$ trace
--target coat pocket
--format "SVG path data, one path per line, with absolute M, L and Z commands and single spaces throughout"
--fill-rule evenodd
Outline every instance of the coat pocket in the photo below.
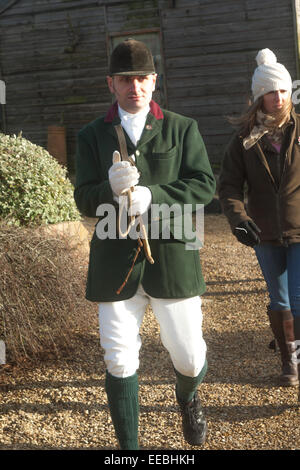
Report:
M 152 158 L 156 160 L 160 159 L 164 160 L 169 159 L 176 157 L 177 153 L 177 149 L 178 148 L 174 147 L 169 150 L 165 152 L 153 152 L 152 154 Z
M 167 184 L 171 182 L 176 181 L 178 178 L 180 168 L 181 160 L 178 156 L 177 148 L 173 146 L 173 148 L 166 152 L 153 152 L 148 160 L 149 164 L 149 174 L 151 178 L 151 184 Z

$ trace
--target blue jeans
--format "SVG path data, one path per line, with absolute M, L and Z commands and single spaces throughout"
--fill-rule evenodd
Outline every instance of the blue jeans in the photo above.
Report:
M 267 285 L 270 301 L 269 309 L 274 310 L 291 310 L 294 316 L 300 316 L 300 243 L 296 243 L 288 246 L 288 247 L 265 244 L 255 246 L 255 252 L 265 280 Z

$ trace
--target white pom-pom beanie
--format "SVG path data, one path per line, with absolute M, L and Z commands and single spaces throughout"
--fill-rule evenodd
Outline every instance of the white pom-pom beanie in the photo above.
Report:
M 284 66 L 278 62 L 275 54 L 271 50 L 266 48 L 259 51 L 256 57 L 257 65 L 258 65 L 252 77 L 252 93 L 255 101 L 261 96 L 272 91 L 281 90 L 286 90 L 292 93 L 292 82 L 290 74 Z

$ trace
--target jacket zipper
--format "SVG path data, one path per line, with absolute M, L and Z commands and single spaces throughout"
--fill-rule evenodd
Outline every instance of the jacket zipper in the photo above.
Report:
M 280 236 L 279 240 L 284 246 L 288 246 L 288 242 L 283 239 L 283 234 L 281 216 L 281 210 L 280 197 L 282 182 L 284 174 L 286 168 L 286 164 L 288 155 L 288 151 L 286 151 L 285 156 L 285 158 L 282 172 L 280 180 L 277 195 L 277 199 L 276 197 L 277 203 L 278 222 L 279 224 Z
M 281 218 L 280 192 L 283 176 L 285 171 L 288 152 L 287 150 L 285 154 L 285 159 L 282 173 L 281 178 L 278 185 L 276 183 L 272 175 L 266 158 L 263 151 L 260 146 L 259 143 L 257 143 L 262 159 L 264 165 L 266 169 L 273 184 L 275 190 L 276 198 L 275 197 L 276 202 L 277 224 L 279 232 L 279 236 L 278 238 L 280 242 L 282 245 L 286 245 L 286 243 L 283 238 L 283 234 Z

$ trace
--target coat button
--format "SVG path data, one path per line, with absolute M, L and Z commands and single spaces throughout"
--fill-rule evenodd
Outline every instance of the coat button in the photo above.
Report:
M 138 157 L 140 155 L 140 151 L 138 150 L 136 150 L 135 155 Z

